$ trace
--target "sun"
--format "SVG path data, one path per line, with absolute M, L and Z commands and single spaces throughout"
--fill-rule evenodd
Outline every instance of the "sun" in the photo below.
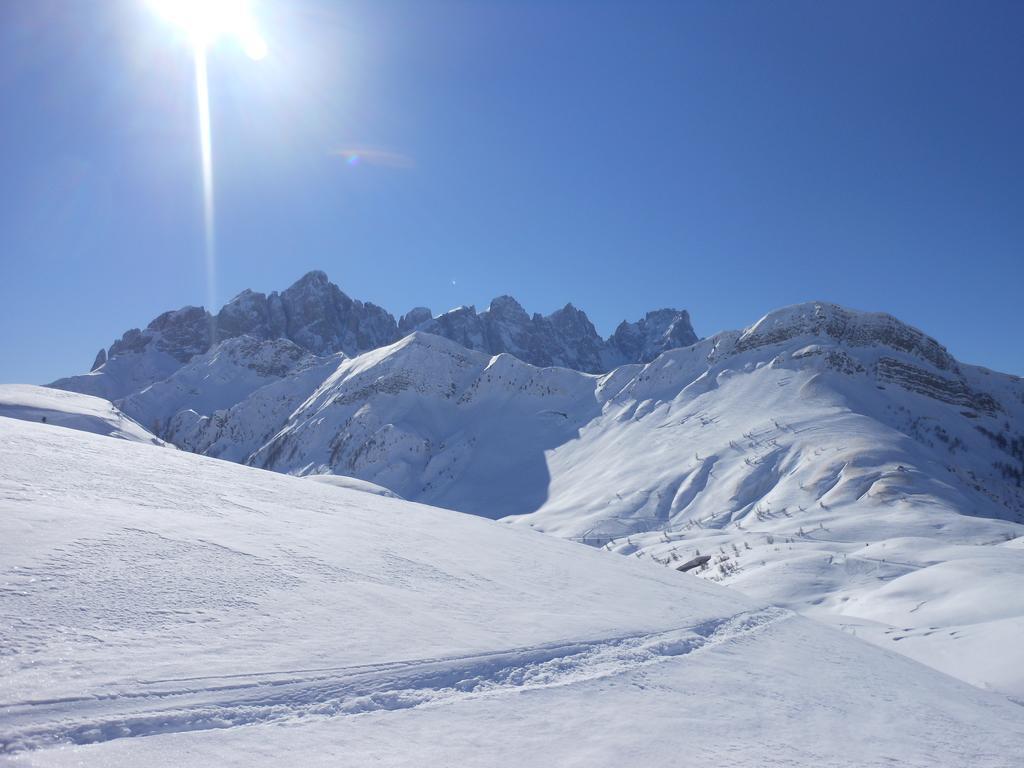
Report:
M 160 17 L 183 30 L 197 47 L 206 48 L 223 38 L 235 38 L 248 56 L 255 60 L 263 59 L 267 53 L 267 45 L 259 31 L 247 0 L 149 0 L 149 4 Z

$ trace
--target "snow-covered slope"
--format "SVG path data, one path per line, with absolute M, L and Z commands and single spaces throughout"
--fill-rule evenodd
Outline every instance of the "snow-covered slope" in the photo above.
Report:
M 807 305 L 770 316 L 744 333 L 720 336 L 690 348 L 669 353 L 613 389 L 600 417 L 583 428 L 579 438 L 549 453 L 549 496 L 538 510 L 514 521 L 632 556 L 678 565 L 700 554 L 713 556 L 702 575 L 827 620 L 974 683 L 1024 696 L 1024 649 L 1012 638 L 1024 635 L 1024 551 L 1019 546 L 1024 497 L 1019 484 L 1024 428 L 1024 388 L 1018 379 L 955 363 L 936 343 L 885 316 L 854 315 L 828 305 Z
M 67 428 L 139 442 L 166 445 L 120 411 L 107 400 L 87 395 L 31 385 L 0 385 L 0 416 Z
M 260 340 L 246 335 L 224 341 L 208 352 L 195 357 L 164 380 L 155 383 L 138 392 L 116 401 L 122 411 L 159 433 L 163 432 L 175 416 L 183 411 L 192 411 L 198 414 L 209 415 L 236 405 L 260 388 L 294 373 L 299 374 L 325 361 L 286 339 Z
M 297 367 L 287 376 L 264 385 L 247 397 L 228 408 L 222 408 L 209 413 L 201 413 L 191 408 L 181 410 L 169 421 L 164 433 L 168 440 L 190 451 L 229 460 L 243 462 L 275 435 L 287 421 L 291 415 L 327 377 L 334 372 L 344 356 L 339 354 L 319 359 L 314 363 Z
M 741 765 L 1012 765 L 1024 747 L 1024 720 L 1020 706 L 804 618 L 668 569 L 482 519 L 175 452 L 0 417 L 0 714 L 0 745 L 10 765 L 553 765 L 648 765 L 679 761 Z
M 396 344 L 342 363 L 291 416 L 274 437 L 250 457 L 249 464 L 297 474 L 330 472 L 358 477 L 384 485 L 406 498 L 493 517 L 532 511 L 543 503 L 550 478 L 544 453 L 576 437 L 580 423 L 599 414 L 592 377 L 561 368 L 537 369 L 507 354 L 492 358 L 435 336 L 415 332 Z
M 215 419 L 197 422 L 184 447 L 217 443 L 217 454 L 286 473 L 337 473 L 379 483 L 409 499 L 495 517 L 625 554 L 676 566 L 700 552 L 715 558 L 702 575 L 833 621 L 973 682 L 1024 695 L 1024 651 L 1006 639 L 1023 628 L 1024 607 L 1014 581 L 1024 573 L 1022 549 L 1006 543 L 1023 534 L 1024 384 L 1017 378 L 958 363 L 935 340 L 889 316 L 854 312 L 822 302 L 772 312 L 747 330 L 722 333 L 689 347 L 666 352 L 648 365 L 626 365 L 602 377 L 561 368 L 535 368 L 509 355 L 487 356 L 435 336 L 416 333 L 393 345 L 342 362 L 329 376 L 285 379 Z M 959 614 L 960 584 L 971 584 L 992 597 Z

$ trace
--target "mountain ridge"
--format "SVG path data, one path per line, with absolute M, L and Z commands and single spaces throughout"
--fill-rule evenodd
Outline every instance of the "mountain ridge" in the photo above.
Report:
M 418 307 L 397 319 L 378 305 L 349 298 L 322 270 L 312 270 L 283 291 L 265 294 L 246 289 L 230 300 L 214 316 L 202 307 L 187 306 L 159 314 L 145 329 L 132 328 L 96 355 L 89 373 L 55 380 L 50 386 L 117 400 L 167 378 L 179 368 L 228 339 L 247 336 L 266 341 L 287 340 L 317 356 L 342 353 L 349 357 L 391 344 L 415 329 L 450 338 L 469 348 L 493 354 L 507 352 L 539 366 L 559 365 L 589 372 L 603 372 L 627 362 L 647 362 L 665 349 L 697 341 L 687 311 L 665 309 L 650 312 L 634 324 L 624 320 L 610 337 L 602 340 L 583 311 L 570 304 L 546 316 L 536 313 L 531 316 L 511 296 L 498 296 L 483 313 L 471 306 L 457 308 L 436 317 L 426 307 Z

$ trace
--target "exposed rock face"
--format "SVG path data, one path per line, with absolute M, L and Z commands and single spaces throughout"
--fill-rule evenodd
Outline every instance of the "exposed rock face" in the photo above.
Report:
M 408 330 L 416 330 L 444 337 L 470 349 L 481 351 L 487 350 L 489 346 L 487 340 L 483 322 L 476 311 L 475 306 L 464 306 L 452 310 Z
M 247 289 L 226 304 L 218 314 L 216 322 L 219 338 L 230 338 L 242 335 L 248 335 L 258 338 L 278 338 L 285 335 L 286 327 L 286 320 L 278 297 L 272 293 L 274 307 L 276 311 L 272 313 L 270 309 L 271 303 L 265 295 Z
M 487 310 L 478 313 L 473 306 L 456 308 L 435 318 L 429 316 L 429 310 L 420 307 L 402 318 L 399 328 L 403 334 L 416 330 L 445 337 L 466 347 L 493 355 L 507 353 L 539 367 L 558 366 L 590 373 L 602 373 L 624 363 L 650 361 L 664 350 L 694 343 L 697 339 L 686 311 L 661 310 L 647 314 L 646 318 L 635 323 L 623 323 L 609 340 L 602 339 L 585 313 L 570 304 L 546 316 L 538 314 L 529 315 L 515 299 L 509 296 L 500 296 L 493 300 Z
M 997 400 L 987 393 L 974 391 L 962 377 L 941 374 L 930 371 L 925 367 L 887 357 L 879 357 L 876 367 L 877 378 L 880 382 L 896 384 L 908 390 L 951 405 L 995 415 L 1001 408 Z
M 569 305 L 547 316 L 535 314 L 531 317 L 515 299 L 509 296 L 500 296 L 493 300 L 486 311 L 477 314 L 475 307 L 461 307 L 417 325 L 411 329 L 445 337 L 468 348 L 493 355 L 507 353 L 539 367 L 560 366 L 592 373 L 605 371 L 601 355 L 605 344 L 583 312 Z
M 400 336 L 405 336 L 418 326 L 431 320 L 433 316 L 430 309 L 425 307 L 416 307 L 401 317 L 398 324 L 398 328 Z
M 602 354 L 607 344 L 601 339 L 586 314 L 571 304 L 565 306 L 545 318 L 547 327 L 551 330 L 552 339 L 549 348 L 553 353 L 552 363 L 593 373 L 604 372 L 609 368 L 603 364 Z M 554 362 L 560 359 L 566 362 Z
M 315 271 L 307 274 L 283 292 L 266 295 L 248 290 L 242 292 L 222 308 L 216 319 L 218 340 L 243 335 L 264 339 L 286 338 L 318 356 L 340 352 L 352 355 L 393 342 L 398 339 L 398 330 L 393 317 L 379 306 L 351 299 L 329 280 L 323 271 Z
M 480 321 L 484 329 L 485 346 L 478 349 L 493 354 L 507 352 L 525 359 L 539 355 L 544 356 L 543 344 L 539 337 L 545 336 L 545 319 L 539 315 L 530 316 L 512 296 L 504 295 L 493 299 L 488 309 L 480 315 Z
M 205 309 L 197 307 L 186 307 L 182 309 L 163 313 L 150 323 L 147 329 L 157 348 L 183 363 L 204 352 L 210 347 L 212 328 L 210 315 Z M 117 354 L 116 345 L 111 348 L 110 356 Z
M 306 275 L 281 294 L 280 299 L 287 325 L 285 335 L 298 344 L 316 354 L 328 354 L 340 351 L 352 355 L 388 344 L 398 339 L 397 325 L 393 317 L 382 308 L 370 303 L 365 304 L 351 299 L 332 283 L 321 270 Z
M 635 323 L 621 322 L 609 342 L 619 353 L 624 362 L 650 362 L 663 352 L 669 349 L 688 346 L 697 342 L 698 338 L 693 330 L 688 312 L 672 309 L 664 309 L 646 313 L 644 318 Z
M 94 371 L 101 367 L 102 365 L 106 363 L 107 357 L 106 349 L 101 348 L 95 357 L 94 362 L 90 370 L 90 371 Z

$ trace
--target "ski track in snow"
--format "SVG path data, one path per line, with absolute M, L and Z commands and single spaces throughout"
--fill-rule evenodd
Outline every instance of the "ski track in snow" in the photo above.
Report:
M 698 624 L 654 633 L 544 644 L 473 655 L 411 660 L 347 667 L 273 671 L 255 674 L 140 681 L 133 687 L 88 696 L 0 703 L 0 713 L 7 726 L 0 733 L 0 751 L 10 753 L 60 744 L 89 744 L 130 737 L 225 728 L 297 718 L 342 716 L 444 703 L 469 696 L 499 694 L 519 690 L 562 686 L 616 675 L 727 643 L 793 616 L 789 610 L 768 607 Z

